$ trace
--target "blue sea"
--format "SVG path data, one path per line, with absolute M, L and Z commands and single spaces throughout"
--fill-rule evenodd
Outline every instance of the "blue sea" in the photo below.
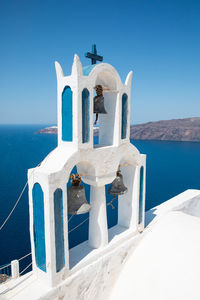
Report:
M 186 142 L 150 141 L 130 141 L 138 148 L 141 153 L 147 154 L 146 200 L 146 211 L 151 208 L 188 189 L 200 189 L 200 143 Z M 27 169 L 34 167 L 40 163 L 50 151 L 54 149 L 57 145 L 57 135 L 36 134 L 37 130 L 47 126 L 35 125 L 0 125 L 0 155 L 1 159 L 0 166 L 0 226 L 10 212 L 27 180 Z M 30 252 L 29 222 L 28 199 L 28 191 L 26 189 L 17 207 L 8 222 L 0 232 L 0 266 L 9 263 L 12 259 L 17 259 Z M 88 221 L 76 230 L 71 233 L 69 239 L 69 245 L 72 247 L 86 239 L 88 234 Z M 110 206 L 107 207 L 108 219 L 109 228 L 117 223 L 117 200 L 114 209 Z M 69 224 L 69 230 L 85 219 L 87 214 L 72 218 Z M 30 260 L 30 257 L 25 260 L 20 268 L 26 266 Z M 86 186 L 86 194 L 89 201 L 89 186 Z M 111 200 L 108 195 L 107 201 Z

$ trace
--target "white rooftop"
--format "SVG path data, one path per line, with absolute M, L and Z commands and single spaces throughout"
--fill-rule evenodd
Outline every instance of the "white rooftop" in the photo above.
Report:
M 175 300 L 179 299 L 184 300 L 192 299 L 193 300 L 200 299 L 199 279 L 200 275 L 200 191 L 189 190 L 153 209 L 147 213 L 147 218 L 153 219 L 145 231 L 143 239 L 127 261 L 113 289 L 112 294 L 109 300 L 125 299 L 144 300 L 151 299 L 158 300 Z M 190 200 L 186 199 L 191 195 Z

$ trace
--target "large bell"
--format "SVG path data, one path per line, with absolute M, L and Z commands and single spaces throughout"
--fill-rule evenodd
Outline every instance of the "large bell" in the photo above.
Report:
M 104 106 L 104 97 L 102 96 L 98 96 L 98 95 L 94 97 L 94 107 L 93 112 L 97 114 L 107 114 L 107 113 Z
M 81 185 L 81 179 L 78 175 L 78 177 L 75 177 L 75 175 L 72 175 L 72 184 L 68 189 L 67 193 L 68 201 L 68 214 L 72 215 L 76 215 L 88 213 L 90 211 L 91 207 L 89 203 L 88 203 L 86 199 L 84 186 Z
M 121 195 L 125 194 L 128 190 L 128 188 L 124 185 L 123 181 L 123 177 L 120 171 L 121 170 L 118 170 L 116 176 L 116 177 L 113 182 L 112 182 L 110 187 L 108 191 L 109 194 L 112 194 L 116 196 L 117 195 Z
M 96 90 L 97 96 L 94 97 L 94 107 L 93 112 L 97 114 L 107 114 L 106 110 L 105 109 L 104 104 L 103 89 L 101 85 L 97 85 L 93 88 Z

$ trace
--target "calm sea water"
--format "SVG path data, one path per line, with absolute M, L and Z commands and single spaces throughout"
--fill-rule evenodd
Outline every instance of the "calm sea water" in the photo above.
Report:
M 147 210 L 190 188 L 196 189 L 200 189 L 200 143 L 182 142 L 152 141 L 131 141 L 142 153 L 147 154 L 147 179 L 146 202 L 146 210 Z M 27 169 L 34 167 L 52 150 L 57 146 L 57 135 L 43 135 L 35 134 L 36 131 L 41 128 L 41 125 L 23 126 L 4 126 L 0 125 L 0 155 L 1 159 L 0 164 L 0 226 L 11 210 L 27 180 Z M 29 223 L 27 188 L 22 198 L 10 220 L 0 232 L 0 266 L 10 262 L 13 259 L 19 258 L 30 252 Z M 70 234 L 69 243 L 71 248 L 72 247 L 88 238 L 88 221 L 84 225 Z M 109 227 L 113 226 L 117 221 L 117 200 L 114 209 L 110 206 L 107 208 L 108 216 L 108 223 Z M 69 224 L 69 229 L 71 229 L 87 217 L 87 214 L 72 219 Z M 87 199 L 89 199 L 89 186 L 86 186 Z M 30 257 L 23 263 L 27 264 Z M 108 196 L 107 201 L 111 201 Z

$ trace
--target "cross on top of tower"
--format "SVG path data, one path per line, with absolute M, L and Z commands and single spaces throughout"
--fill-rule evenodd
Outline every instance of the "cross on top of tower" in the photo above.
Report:
M 91 59 L 91 63 L 94 64 L 96 64 L 96 61 L 103 61 L 103 56 L 101 56 L 97 55 L 97 51 L 96 46 L 94 43 L 92 46 L 92 50 L 91 54 L 90 52 L 85 53 L 85 57 L 86 57 Z

